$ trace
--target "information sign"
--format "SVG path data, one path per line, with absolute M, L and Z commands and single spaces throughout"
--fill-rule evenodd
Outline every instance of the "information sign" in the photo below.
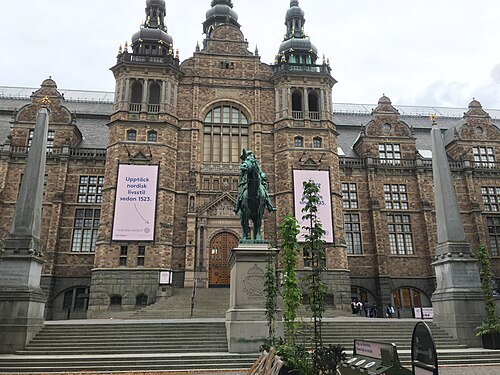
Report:
M 428 326 L 425 322 L 418 322 L 414 329 L 412 339 L 412 361 L 413 373 L 419 375 L 438 375 L 438 362 L 436 349 L 432 334 Z

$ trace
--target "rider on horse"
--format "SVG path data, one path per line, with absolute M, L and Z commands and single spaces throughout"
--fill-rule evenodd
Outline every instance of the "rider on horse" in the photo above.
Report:
M 233 210 L 236 214 L 241 208 L 241 203 L 245 192 L 248 188 L 248 164 L 253 164 L 257 168 L 260 177 L 261 189 L 264 193 L 266 206 L 270 212 L 278 210 L 272 205 L 267 189 L 267 179 L 252 151 L 245 151 L 244 148 L 242 154 L 239 158 L 243 161 L 240 167 L 240 178 L 238 186 L 238 194 L 236 203 Z

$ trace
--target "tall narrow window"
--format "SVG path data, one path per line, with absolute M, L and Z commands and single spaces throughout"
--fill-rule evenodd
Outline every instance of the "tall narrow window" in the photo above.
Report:
M 390 164 L 399 165 L 401 162 L 401 150 L 399 144 L 379 144 L 379 156 L 381 164 Z
M 249 137 L 248 120 L 246 116 L 238 107 L 230 105 L 224 105 L 213 108 L 206 116 L 204 123 L 204 137 L 203 158 L 204 162 L 225 163 L 239 163 L 239 158 L 243 148 L 248 149 L 249 141 Z
M 73 227 L 72 244 L 72 252 L 94 252 L 96 247 L 97 237 L 100 218 L 100 209 L 76 209 Z
M 310 91 L 308 97 L 309 115 L 312 120 L 318 120 L 320 119 L 319 112 L 319 103 L 318 94 L 314 91 Z
M 410 216 L 408 215 L 389 214 L 387 217 L 389 234 L 390 246 L 390 253 L 393 255 L 414 255 L 413 245 L 411 225 L 410 220 Z
M 156 82 L 154 82 L 150 85 L 149 90 L 149 95 L 148 112 L 151 113 L 159 113 L 160 105 L 160 85 Z
M 486 218 L 487 222 L 489 236 L 491 251 L 492 256 L 499 256 L 500 246 L 500 216 L 491 216 Z
M 141 110 L 141 105 L 143 97 L 143 87 L 142 83 L 138 81 L 134 81 L 132 84 L 131 88 L 130 105 L 130 111 L 136 113 L 140 112 Z
M 347 254 L 355 254 L 357 255 L 362 254 L 361 235 L 360 214 L 350 214 L 344 214 L 344 229 L 347 248 Z

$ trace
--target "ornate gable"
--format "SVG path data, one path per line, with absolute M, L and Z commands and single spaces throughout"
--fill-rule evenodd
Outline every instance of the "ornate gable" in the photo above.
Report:
M 200 208 L 198 212 L 200 216 L 217 217 L 222 217 L 235 218 L 237 217 L 233 210 L 236 201 L 229 193 L 225 192 L 212 201 Z

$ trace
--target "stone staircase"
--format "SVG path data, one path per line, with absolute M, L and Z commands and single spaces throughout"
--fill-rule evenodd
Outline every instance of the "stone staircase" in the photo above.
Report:
M 256 358 L 256 354 L 248 355 L 228 354 L 225 326 L 224 321 L 194 321 L 167 321 L 161 320 L 140 322 L 131 320 L 90 321 L 72 322 L 49 322 L 25 349 L 13 355 L 0 355 L 0 373 L 35 373 L 97 371 L 148 371 L 230 369 L 249 368 Z
M 248 369 L 257 357 L 257 353 L 246 355 L 228 353 L 224 316 L 229 306 L 229 289 L 198 289 L 196 297 L 193 318 L 190 317 L 191 303 L 191 289 L 174 289 L 172 296 L 135 312 L 123 312 L 124 319 L 65 321 L 48 321 L 42 330 L 25 349 L 13 355 L 0 355 L 0 374 L 55 373 L 66 373 L 87 371 L 102 372 L 164 371 L 221 370 Z M 410 366 L 412 332 L 417 320 L 404 319 L 367 318 L 355 316 L 333 318 L 327 313 L 323 323 L 323 340 L 325 344 L 341 344 L 351 353 L 355 338 L 375 341 L 392 342 L 397 345 L 403 365 Z M 500 352 L 467 347 L 461 345 L 437 326 L 429 322 L 437 347 L 440 366 L 491 364 L 500 365 Z M 311 337 L 312 325 L 305 308 L 301 307 L 301 315 L 306 317 L 299 327 L 299 338 Z M 312 343 L 303 339 L 305 344 L 312 347 Z
M 191 300 L 192 290 L 188 288 L 174 288 L 170 297 L 158 300 L 156 303 L 148 306 L 129 314 L 125 319 L 183 319 L 191 317 Z M 196 291 L 195 301 L 192 318 L 225 318 L 225 314 L 229 307 L 229 288 L 201 288 Z

